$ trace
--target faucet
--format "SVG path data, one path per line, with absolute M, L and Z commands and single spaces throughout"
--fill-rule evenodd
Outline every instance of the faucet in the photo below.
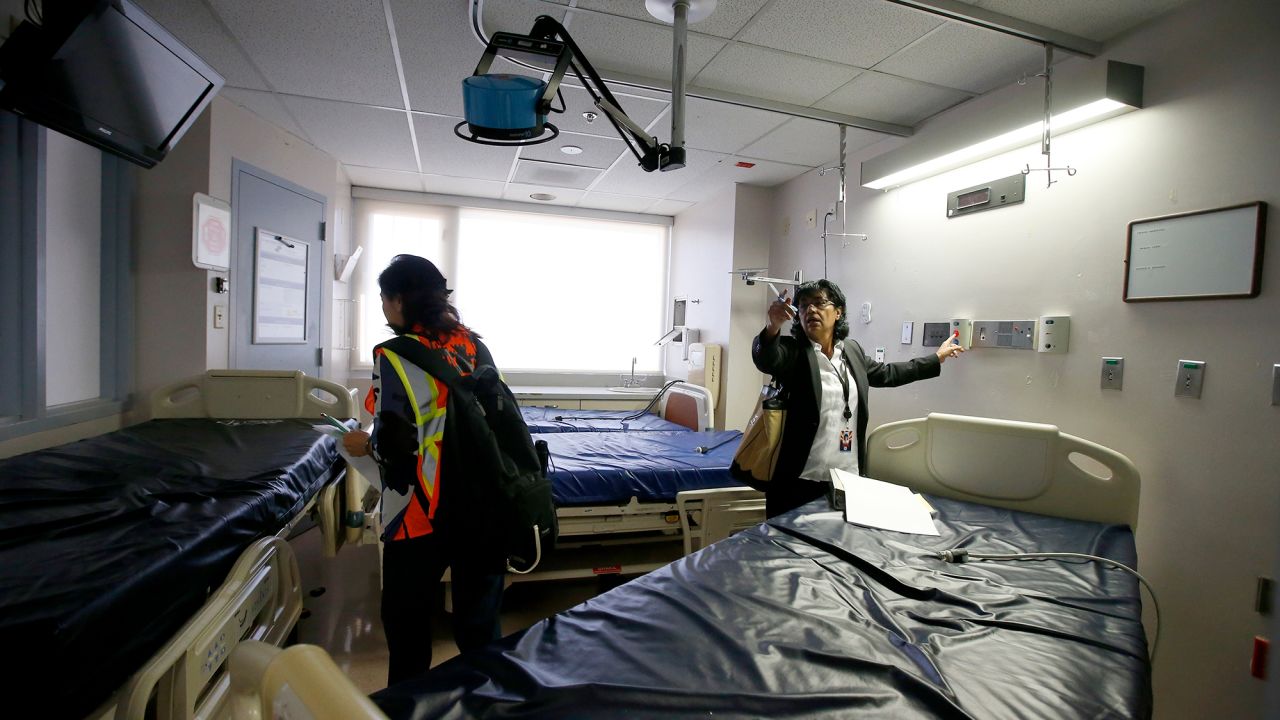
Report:
M 635 367 L 637 362 L 637 358 L 633 356 L 631 364 L 631 371 L 629 376 L 620 376 L 620 380 L 624 388 L 639 387 L 646 378 L 643 376 L 637 378 L 635 374 Z

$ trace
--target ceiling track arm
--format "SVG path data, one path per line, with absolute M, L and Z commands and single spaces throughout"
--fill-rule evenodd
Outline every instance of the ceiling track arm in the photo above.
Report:
M 910 126 L 886 122 L 824 110 L 694 86 L 687 86 L 685 95 L 716 102 L 750 108 L 840 125 L 844 125 L 895 136 L 910 137 L 915 131 Z M 667 82 L 608 70 L 608 81 L 615 84 L 672 94 L 674 88 Z M 483 0 L 468 0 L 469 19 L 473 33 L 480 44 L 487 47 L 490 39 L 486 34 L 482 22 Z M 507 61 L 543 73 L 541 68 L 507 57 Z
M 1077 55 L 1093 58 L 1102 53 L 1103 45 L 1098 42 L 981 8 L 956 0 L 884 0 L 888 2 L 1012 36 L 1039 44 L 1048 44 Z

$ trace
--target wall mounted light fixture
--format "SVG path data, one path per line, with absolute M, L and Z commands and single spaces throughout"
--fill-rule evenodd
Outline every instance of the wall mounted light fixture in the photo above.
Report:
M 861 163 L 861 185 L 873 189 L 888 189 L 939 174 L 1038 141 L 1042 136 L 1044 117 L 1044 97 L 1030 88 L 1009 87 L 974 110 L 961 106 L 932 126 L 926 123 L 905 145 Z M 1143 67 L 1117 61 L 1073 59 L 1054 68 L 1053 107 L 1062 109 L 1053 113 L 1049 126 L 1054 136 L 1142 107 Z

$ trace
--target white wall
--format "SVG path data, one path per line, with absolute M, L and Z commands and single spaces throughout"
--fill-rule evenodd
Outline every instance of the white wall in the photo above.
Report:
M 723 399 L 719 406 L 724 414 L 722 428 L 743 430 L 753 410 L 765 376 L 756 369 L 750 355 L 751 343 L 764 326 L 771 293 L 766 284 L 748 285 L 738 277 L 730 277 L 731 287 L 730 341 L 725 351 L 723 366 Z M 737 185 L 732 268 L 760 268 L 768 265 L 769 251 L 778 224 L 774 216 L 773 190 L 747 185 Z
M 98 398 L 101 393 L 101 239 L 102 155 L 96 148 L 50 130 L 46 136 L 46 328 L 45 349 L 46 405 L 50 407 Z
M 730 328 L 728 321 L 731 301 L 729 272 L 732 268 L 733 254 L 736 191 L 731 187 L 676 216 L 672 231 L 669 296 L 686 298 L 686 326 L 701 330 L 701 341 L 708 344 L 722 344 L 727 355 L 731 346 Z M 669 377 L 688 379 L 688 366 L 678 345 L 673 343 L 666 346 L 666 373 Z M 716 427 L 723 427 L 726 385 L 722 373 L 721 400 L 717 405 L 715 421 Z
M 1138 540 L 1140 568 L 1159 591 L 1164 621 L 1154 679 L 1156 718 L 1260 717 L 1264 684 L 1247 674 L 1252 637 L 1267 632 L 1266 620 L 1252 611 L 1255 577 L 1272 573 L 1277 560 L 1280 447 L 1280 408 L 1269 405 L 1271 365 L 1280 362 L 1280 264 L 1275 259 L 1280 170 L 1274 149 L 1280 105 L 1280 5 L 1262 0 L 1215 0 L 1196 3 L 1131 34 L 1107 50 L 1106 57 L 1146 66 L 1146 108 L 1055 139 L 1054 165 L 1069 163 L 1080 172 L 1046 190 L 1043 172 L 1029 176 L 1025 204 L 947 221 L 944 215 L 946 193 L 1043 163 L 1034 147 L 884 193 L 858 189 L 850 194 L 850 231 L 870 233 L 867 242 L 831 243 L 831 275 L 847 292 L 851 306 L 873 301 L 873 323 L 853 322 L 853 336 L 866 346 L 884 345 L 891 361 L 921 354 L 919 322 L 953 318 L 1020 319 L 1058 312 L 1073 316 L 1069 353 L 1055 356 L 1019 351 L 977 350 L 945 365 L 941 379 L 871 394 L 872 425 L 939 411 L 1051 423 L 1068 432 L 1112 447 L 1130 456 L 1144 476 Z M 1262 294 L 1256 299 L 1126 304 L 1121 301 L 1127 223 L 1137 218 L 1264 200 L 1272 210 Z M 770 268 L 804 268 L 807 278 L 821 275 L 821 244 L 797 232 L 808 209 L 825 207 L 835 192 L 834 179 L 808 174 L 779 189 L 778 209 L 790 222 L 790 237 L 772 247 Z M 1209 362 L 1200 400 L 1173 398 L 1174 367 L 1179 357 Z M 1125 388 L 1120 392 L 1099 390 L 1101 356 L 1126 357 Z M 897 341 L 902 320 L 917 321 L 915 342 L 909 349 Z

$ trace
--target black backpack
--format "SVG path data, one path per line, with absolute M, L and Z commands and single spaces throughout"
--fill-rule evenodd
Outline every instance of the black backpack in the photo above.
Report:
M 545 441 L 534 443 L 513 394 L 492 365 L 481 364 L 465 376 L 445 358 L 445 350 L 430 350 L 415 339 L 400 336 L 382 345 L 413 362 L 449 388 L 447 413 L 457 437 L 453 439 L 466 461 L 469 475 L 487 484 L 498 516 L 494 524 L 507 557 L 507 570 L 521 574 L 531 572 L 545 555 L 553 549 L 558 535 L 558 523 L 546 470 L 549 453 Z M 465 368 L 469 368 L 468 360 L 456 354 L 452 356 Z

